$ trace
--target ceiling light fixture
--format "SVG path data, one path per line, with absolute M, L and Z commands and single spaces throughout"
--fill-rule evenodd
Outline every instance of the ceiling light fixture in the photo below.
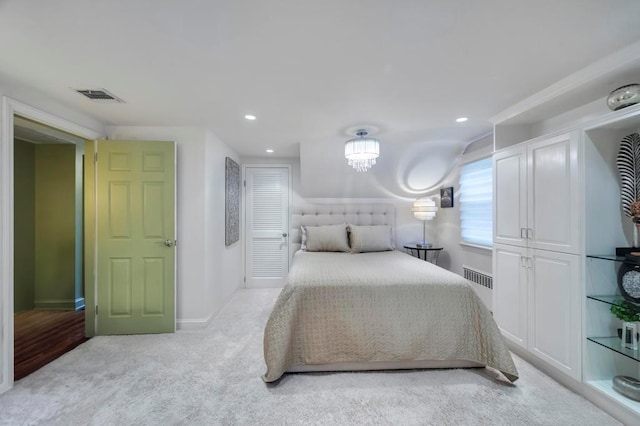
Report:
M 275 151 L 272 149 L 266 149 L 266 152 L 268 153 L 272 153 Z
M 254 115 L 248 114 L 244 116 L 245 119 L 250 120 L 256 120 L 257 117 Z
M 460 117 L 456 119 L 456 122 L 461 123 L 465 122 L 469 119 L 466 117 Z
M 365 129 L 359 129 L 356 133 L 358 137 L 349 140 L 345 142 L 345 157 L 348 161 L 349 165 L 359 172 L 365 172 L 376 164 L 376 160 L 379 156 L 379 142 L 377 139 L 366 137 L 368 133 Z

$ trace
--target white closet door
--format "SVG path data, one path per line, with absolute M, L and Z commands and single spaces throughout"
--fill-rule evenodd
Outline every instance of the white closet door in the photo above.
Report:
M 248 167 L 245 174 L 246 190 L 246 288 L 282 287 L 287 277 L 289 265 L 288 235 L 289 231 L 289 169 L 277 167 Z
M 527 235 L 530 240 L 529 246 L 540 249 L 571 253 L 579 253 L 581 245 L 581 216 L 579 212 L 583 209 L 580 196 L 580 180 L 578 160 L 578 137 L 574 134 L 566 134 L 537 142 L 528 146 L 528 156 L 530 176 L 527 182 L 528 186 L 528 227 L 531 232 Z
M 527 244 L 526 234 L 527 230 L 527 168 L 526 147 L 518 146 L 494 154 L 493 161 L 494 183 L 494 243 L 514 245 L 526 248 Z

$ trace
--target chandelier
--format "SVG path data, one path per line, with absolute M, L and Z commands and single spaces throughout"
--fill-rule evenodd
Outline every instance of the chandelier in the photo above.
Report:
M 377 139 L 366 137 L 368 133 L 365 129 L 360 129 L 355 133 L 358 137 L 349 140 L 345 142 L 345 157 L 348 161 L 349 165 L 359 172 L 365 172 L 376 164 L 376 160 L 379 155 L 379 142 Z

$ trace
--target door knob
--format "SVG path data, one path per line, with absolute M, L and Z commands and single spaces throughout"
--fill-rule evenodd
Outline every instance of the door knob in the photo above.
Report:
M 282 237 L 286 238 L 288 235 L 285 231 L 283 234 L 282 232 Z
M 173 240 L 166 240 L 163 242 L 166 247 L 172 247 L 176 245 L 177 241 Z

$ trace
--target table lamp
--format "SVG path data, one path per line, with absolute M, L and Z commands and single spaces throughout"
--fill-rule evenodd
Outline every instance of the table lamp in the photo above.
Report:
M 426 220 L 433 220 L 435 217 L 438 209 L 434 200 L 430 198 L 421 198 L 414 201 L 412 209 L 415 218 L 423 221 L 423 239 L 416 244 L 419 247 L 423 247 L 427 248 L 431 246 L 426 240 Z

